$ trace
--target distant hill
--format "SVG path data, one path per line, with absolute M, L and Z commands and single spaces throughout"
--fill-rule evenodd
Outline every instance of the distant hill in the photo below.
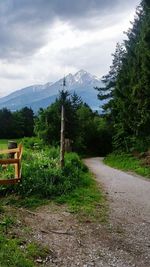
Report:
M 62 89 L 63 78 L 53 83 L 47 83 L 43 85 L 35 85 L 24 88 L 16 91 L 12 93 L 7 96 L 0 98 L 0 109 L 6 107 L 12 111 L 18 110 L 26 106 L 32 108 L 36 112 L 41 108 L 45 108 L 55 101 L 56 97 L 58 96 L 58 92 Z M 94 110 L 99 110 L 100 101 L 97 98 L 97 91 L 93 88 L 102 86 L 100 79 L 84 70 L 81 70 L 74 74 L 69 73 L 66 77 L 66 89 L 71 93 L 76 92 L 82 99 L 85 102 Z

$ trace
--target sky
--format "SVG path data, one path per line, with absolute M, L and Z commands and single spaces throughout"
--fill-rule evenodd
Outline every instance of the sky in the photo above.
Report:
M 14 91 L 33 84 L 43 84 L 49 82 L 53 82 L 70 73 L 74 73 L 81 69 L 87 70 L 90 73 L 101 77 L 108 72 L 112 59 L 112 54 L 115 50 L 116 42 L 122 42 L 126 37 L 124 33 L 130 26 L 130 21 L 133 21 L 135 10 L 141 0 L 47 0 L 0 0 L 0 93 L 0 97 L 4 96 Z

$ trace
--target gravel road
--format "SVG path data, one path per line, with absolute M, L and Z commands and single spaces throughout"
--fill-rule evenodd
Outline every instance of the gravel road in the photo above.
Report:
M 110 224 L 109 226 L 112 232 L 114 243 L 120 243 L 122 250 L 122 254 L 128 253 L 127 259 L 119 263 L 114 263 L 114 265 L 107 265 L 110 266 L 124 266 L 126 267 L 131 266 L 146 267 L 150 267 L 150 181 L 138 176 L 133 174 L 129 174 L 109 167 L 104 164 L 102 158 L 92 158 L 85 160 L 85 164 L 88 166 L 92 173 L 94 173 L 97 181 L 103 186 L 105 191 L 108 196 L 109 205 L 110 211 Z M 117 258 L 121 257 L 119 254 Z

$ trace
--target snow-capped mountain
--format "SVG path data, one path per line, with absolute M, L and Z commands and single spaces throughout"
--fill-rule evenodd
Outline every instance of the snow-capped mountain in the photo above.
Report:
M 0 109 L 6 107 L 13 111 L 18 110 L 26 106 L 31 107 L 36 113 L 40 107 L 45 108 L 55 101 L 59 91 L 62 90 L 63 78 L 53 83 L 47 83 L 43 85 L 35 85 L 24 88 L 16 91 L 12 93 L 7 96 L 0 98 Z M 97 98 L 97 91 L 93 87 L 101 87 L 101 80 L 94 75 L 89 73 L 84 70 L 81 70 L 74 74 L 69 73 L 66 77 L 66 90 L 70 91 L 70 93 L 76 92 L 82 99 L 85 102 L 93 109 L 99 109 L 100 102 Z

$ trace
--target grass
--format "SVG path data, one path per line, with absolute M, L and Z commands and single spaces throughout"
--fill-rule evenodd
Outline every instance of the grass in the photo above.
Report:
M 17 238 L 11 238 L 8 234 L 7 236 L 0 232 L 0 266 L 3 267 L 32 267 L 39 266 L 36 264 L 36 260 L 40 258 L 41 262 L 50 254 L 50 251 L 46 248 L 41 247 L 41 246 L 34 243 L 35 242 L 30 242 L 30 243 L 25 240 L 24 240 Z
M 33 261 L 24 255 L 24 254 L 19 247 L 19 241 L 16 239 L 11 239 L 7 237 L 2 234 L 0 234 L 0 259 L 1 267 L 5 267 L 9 266 L 14 267 L 31 267 L 35 266 Z
M 74 190 L 69 194 L 60 196 L 56 200 L 57 203 L 64 204 L 64 203 L 68 205 L 70 213 L 71 212 L 77 214 L 81 221 L 89 220 L 94 221 L 98 221 L 102 223 L 106 223 L 107 219 L 107 210 L 106 199 L 101 189 L 100 189 L 90 173 L 88 173 L 84 176 L 83 180 L 84 179 L 82 186 L 77 188 Z
M 46 247 L 41 245 L 34 242 L 33 242 L 31 236 L 29 239 L 29 230 L 26 234 L 25 231 L 26 225 L 23 224 L 23 222 L 20 222 L 21 219 L 18 214 L 18 210 L 16 209 L 11 209 L 10 207 L 4 206 L 2 208 L 2 204 L 1 202 L 0 211 L 0 266 L 3 267 L 33 267 L 38 266 L 37 259 L 41 259 L 41 263 L 40 266 L 43 266 L 42 262 L 53 252 Z M 18 217 L 19 219 L 19 225 L 18 222 Z
M 46 254 L 46 249 L 41 248 L 40 246 L 28 240 L 21 238 L 17 238 L 14 233 L 13 235 L 13 231 L 17 226 L 15 217 L 9 215 L 9 217 L 7 214 L 5 209 L 1 209 L 0 216 L 0 266 L 3 267 L 8 267 L 6 266 L 15 267 L 30 267 L 37 266 L 35 263 L 35 259 L 45 257 L 48 255 L 48 251 Z
M 44 205 L 48 205 L 49 204 L 51 200 L 46 199 L 42 198 L 37 197 L 39 196 L 22 197 L 18 196 L 15 194 L 11 194 L 7 196 L 6 196 L 1 199 L 1 205 L 3 205 L 4 206 L 0 206 L 0 213 L 2 208 L 3 211 L 3 207 L 6 206 L 12 206 L 21 208 L 21 207 L 29 209 L 34 210 L 40 206 Z
M 0 150 L 5 149 L 8 147 L 8 140 L 6 139 L 0 139 Z
M 13 186 L 0 186 L 0 195 L 4 197 L 0 197 L 0 266 L 5 267 L 9 266 L 14 267 L 29 267 L 36 266 L 36 260 L 38 257 L 45 258 L 48 252 L 46 248 L 40 247 L 36 244 L 26 240 L 22 242 L 19 238 L 12 236 L 11 228 L 15 227 L 15 218 L 11 217 L 9 212 L 7 212 L 7 207 L 11 207 L 11 213 L 13 213 L 13 207 L 22 207 L 30 209 L 35 209 L 41 205 L 47 205 L 51 202 L 55 202 L 59 205 L 67 204 L 69 211 L 76 214 L 80 221 L 90 221 L 107 222 L 107 207 L 105 197 L 90 173 L 89 172 L 76 153 L 70 153 L 65 155 L 65 166 L 63 170 L 60 169 L 59 162 L 59 148 L 50 147 L 45 147 L 36 141 L 36 145 L 34 145 L 34 138 L 23 140 L 24 144 L 22 179 L 20 184 Z M 7 144 L 7 141 L 1 140 L 0 144 Z M 18 227 L 24 227 L 22 225 Z
M 60 169 L 59 160 L 59 148 L 50 147 L 41 147 L 41 145 L 36 138 L 23 138 L 24 147 L 23 160 L 22 181 L 18 185 L 12 186 L 0 186 L 0 194 L 7 197 L 3 198 L 3 203 L 9 205 L 21 206 L 29 208 L 35 208 L 41 205 L 48 204 L 51 200 L 59 203 L 64 203 L 68 204 L 70 211 L 75 213 L 79 213 L 86 216 L 93 216 L 100 215 L 96 207 L 101 206 L 98 210 L 102 210 L 101 211 L 101 221 L 105 221 L 106 214 L 105 203 L 105 198 L 102 193 L 102 189 L 99 189 L 94 179 L 76 153 L 68 153 L 65 157 L 65 166 L 63 170 Z M 36 147 L 33 145 L 36 140 Z M 5 143 L 3 139 L 1 143 Z
M 148 166 L 144 166 L 141 159 L 136 158 L 130 154 L 122 153 L 116 154 L 118 153 L 113 153 L 109 155 L 104 159 L 104 162 L 108 165 L 112 167 L 126 171 L 132 171 L 136 173 L 145 177 L 150 178 L 150 167 Z

